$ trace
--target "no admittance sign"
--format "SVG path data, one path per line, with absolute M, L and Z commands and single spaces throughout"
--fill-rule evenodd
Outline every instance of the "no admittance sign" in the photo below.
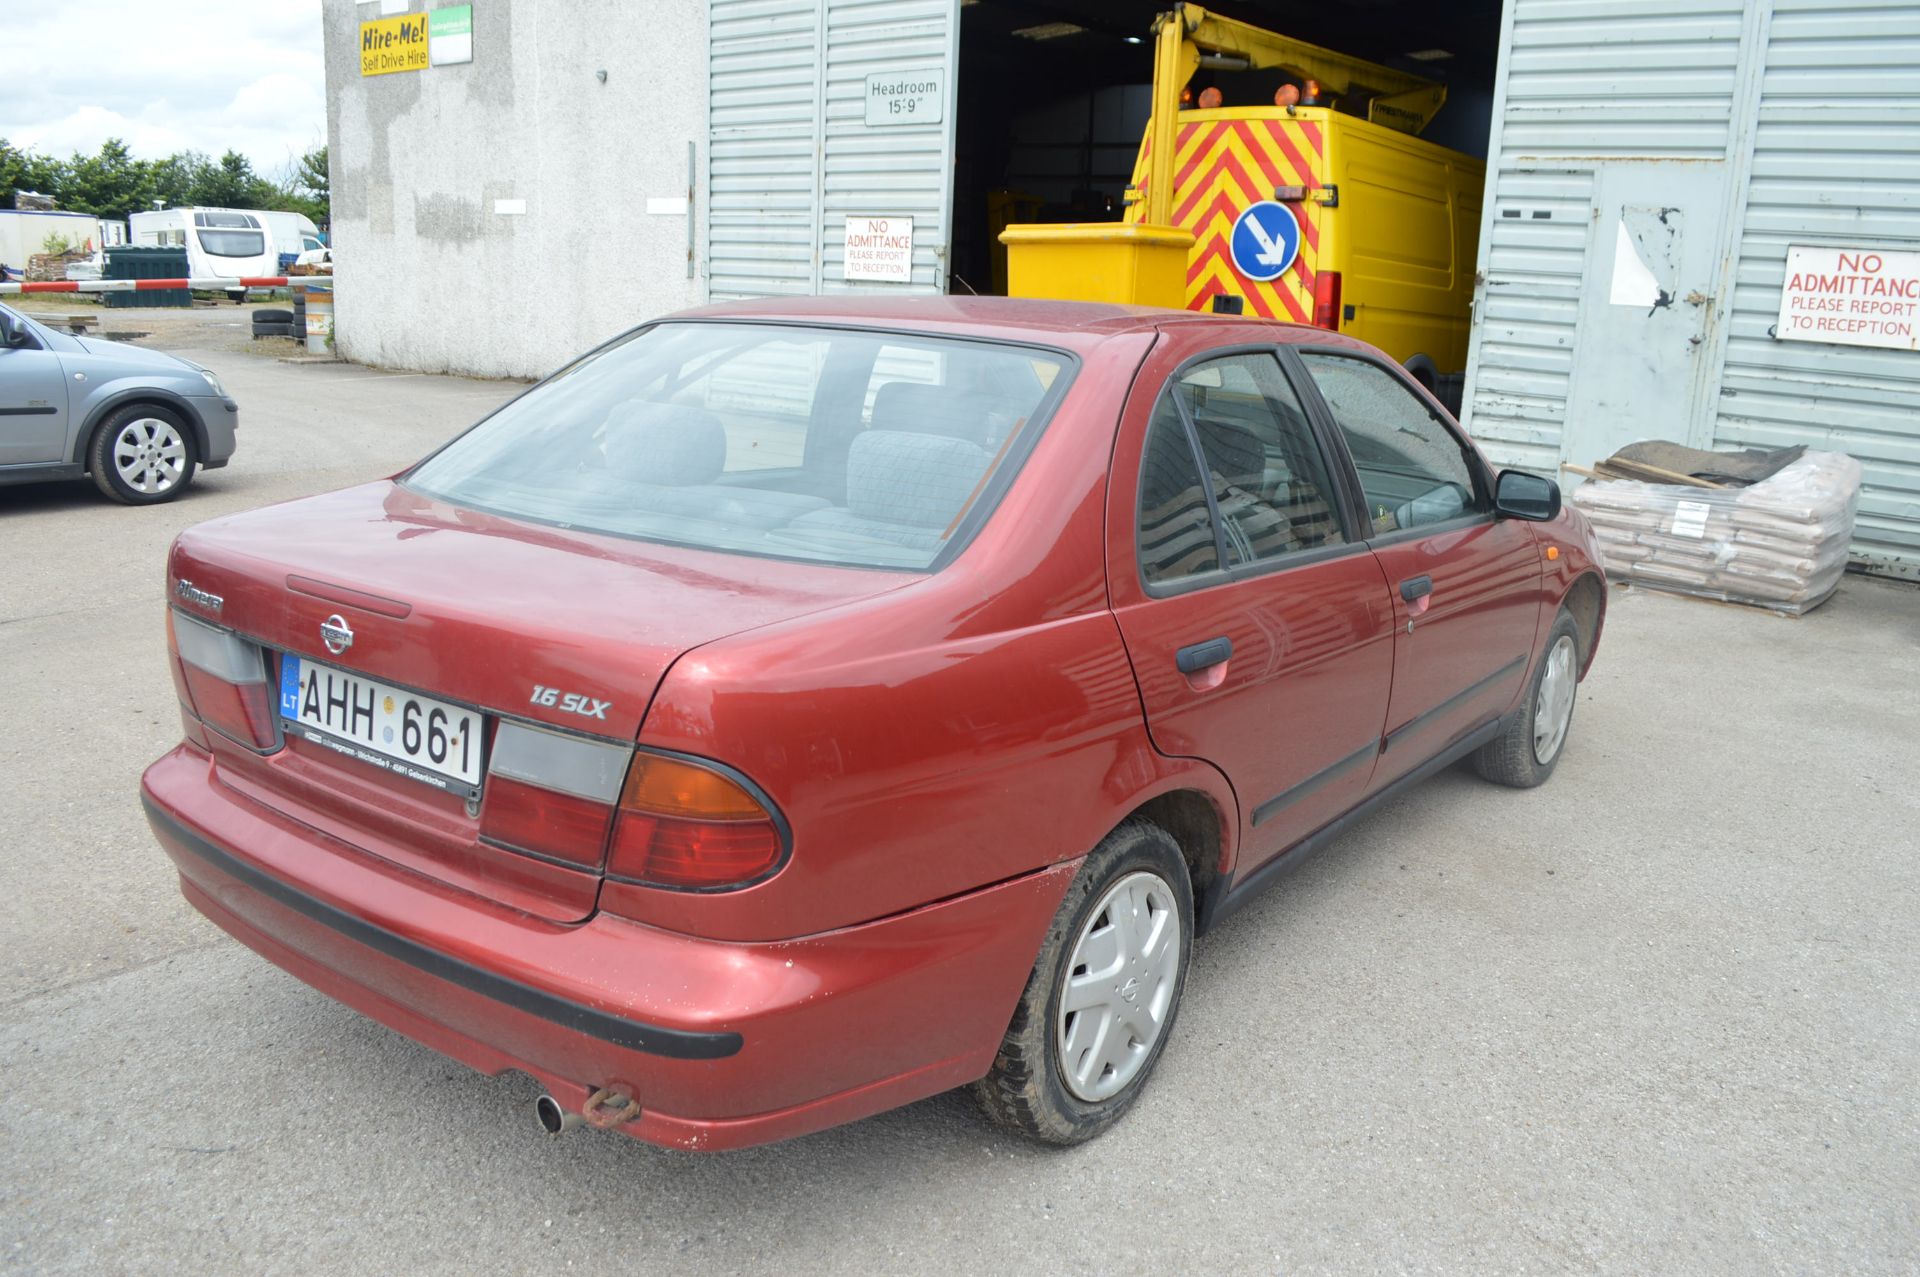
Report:
M 1920 350 L 1920 252 L 1789 246 L 1785 281 L 1775 333 L 1778 339 L 1912 350 Z
M 847 217 L 846 222 L 843 267 L 843 278 L 847 280 L 872 280 L 907 283 L 912 281 L 912 255 L 913 219 L 901 217 Z

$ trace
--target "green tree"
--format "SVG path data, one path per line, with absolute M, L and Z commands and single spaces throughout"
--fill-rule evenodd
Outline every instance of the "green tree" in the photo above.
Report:
M 162 207 L 178 207 L 192 204 L 194 193 L 212 167 L 212 161 L 203 153 L 188 151 L 175 154 L 165 159 L 148 163 L 148 208 L 152 208 L 152 201 L 159 200 Z
M 15 208 L 14 192 L 18 190 L 27 190 L 54 196 L 57 200 L 65 184 L 66 166 L 62 161 L 13 147 L 6 139 L 0 137 L 0 207 Z
M 327 146 L 323 144 L 306 152 L 296 163 L 294 182 L 297 190 L 324 206 L 330 202 L 330 178 Z
M 59 196 L 61 207 L 101 217 L 124 220 L 130 212 L 140 211 L 147 207 L 151 187 L 149 166 L 134 160 L 126 146 L 118 138 L 109 138 L 94 156 L 75 155 L 69 164 Z
M 220 207 L 251 207 L 255 198 L 260 192 L 261 181 L 247 157 L 229 149 L 219 160 L 198 173 L 191 189 L 189 204 Z

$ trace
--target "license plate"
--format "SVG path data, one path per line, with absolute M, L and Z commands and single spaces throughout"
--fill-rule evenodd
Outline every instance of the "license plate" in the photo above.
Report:
M 311 742 L 330 748 L 404 777 L 471 798 L 480 795 L 483 714 L 289 654 L 282 657 L 279 710 L 285 730 Z

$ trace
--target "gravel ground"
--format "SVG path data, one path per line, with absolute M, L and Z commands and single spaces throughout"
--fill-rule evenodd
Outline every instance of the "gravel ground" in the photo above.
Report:
M 268 359 L 304 353 L 304 342 L 290 338 L 252 338 L 251 312 L 265 308 L 291 310 L 292 302 L 283 299 L 235 303 L 226 300 L 210 301 L 203 299 L 190 308 L 148 307 L 111 308 L 92 296 L 77 294 L 24 294 L 0 299 L 18 310 L 46 321 L 49 316 L 82 315 L 97 318 L 98 324 L 85 335 L 107 336 L 133 344 L 171 350 L 228 352 Z
M 239 455 L 175 505 L 140 511 L 104 504 L 85 483 L 0 489 L 0 831 L 0 1067 L 15 1099 L 0 1112 L 0 1267 L 19 1272 L 615 1271 L 1106 1272 L 1157 1261 L 1182 1271 L 1911 1272 L 1920 1267 L 1920 866 L 1920 592 L 1852 577 L 1832 602 L 1803 620 L 1619 590 L 1559 773 L 1540 791 L 1500 791 L 1456 769 L 1402 798 L 1199 944 L 1179 1030 L 1142 1102 L 1116 1131 L 1080 1150 L 1044 1151 L 1000 1135 L 958 1093 L 786 1145 L 727 1155 L 668 1154 L 613 1135 L 538 1136 L 527 1081 L 473 1075 L 315 993 L 220 934 L 185 905 L 138 809 L 137 774 L 179 735 L 161 631 L 163 549 L 195 520 L 391 473 L 518 387 L 258 359 L 221 329 L 243 313 L 227 307 L 157 320 L 148 344 L 187 343 L 242 402 Z

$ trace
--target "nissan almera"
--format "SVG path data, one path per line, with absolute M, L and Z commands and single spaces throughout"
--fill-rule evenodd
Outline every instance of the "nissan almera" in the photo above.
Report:
M 971 1083 L 994 1119 L 1047 1142 L 1079 1142 L 1111 1125 L 1139 1095 L 1175 1028 L 1194 938 L 1338 834 L 1368 806 L 1461 759 L 1504 785 L 1539 785 L 1560 763 L 1606 602 L 1591 534 L 1546 478 L 1492 468 L 1446 413 L 1396 365 L 1336 333 L 1230 317 L 1005 299 L 841 298 L 715 306 L 646 325 L 579 359 L 396 477 L 198 525 L 171 549 L 167 624 L 185 739 L 144 774 L 145 809 L 190 902 L 228 932 L 321 991 L 480 1071 L 532 1074 L 550 1130 L 585 1120 L 664 1145 L 715 1150 L 790 1137 Z

